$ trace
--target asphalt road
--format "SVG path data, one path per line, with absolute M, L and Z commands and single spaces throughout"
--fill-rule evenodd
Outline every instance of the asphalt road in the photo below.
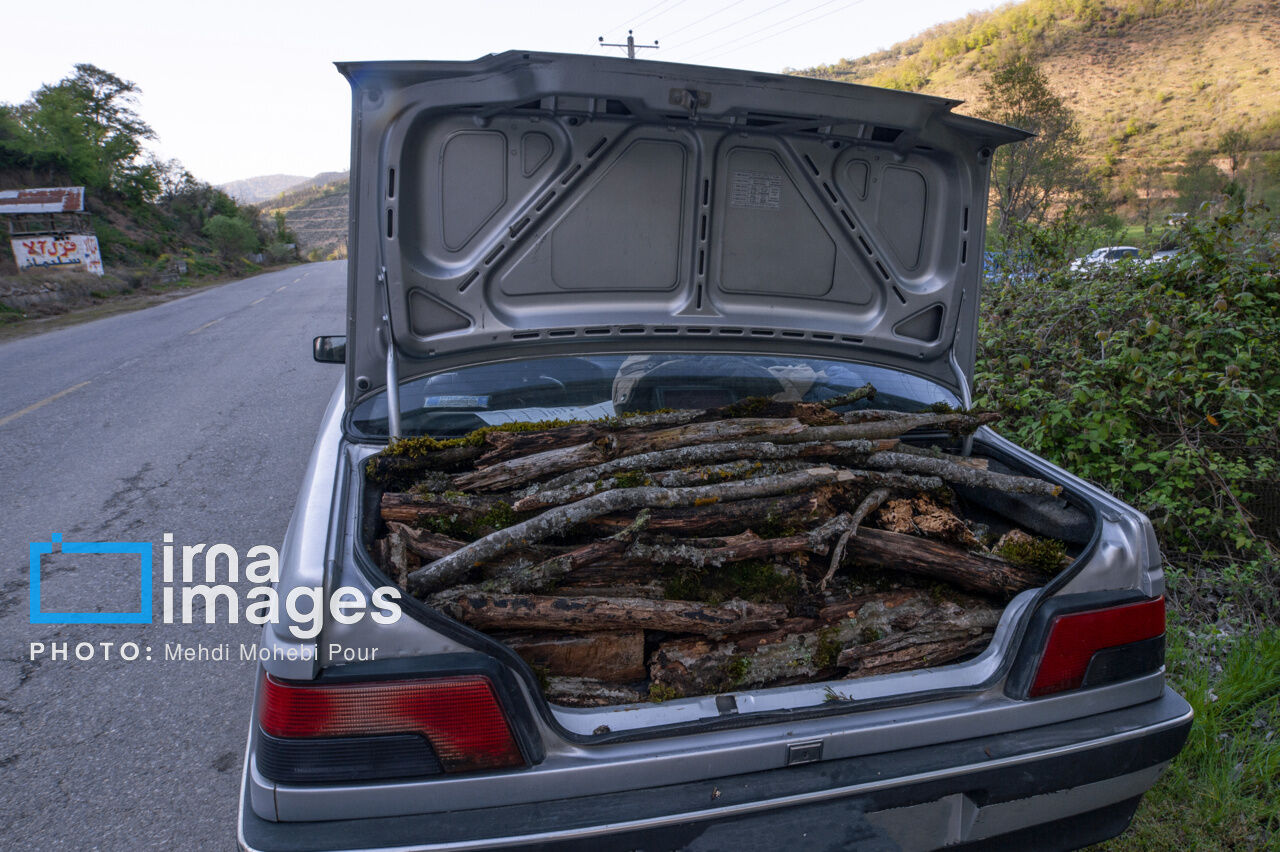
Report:
M 160 621 L 162 535 L 172 533 L 175 545 L 227 543 L 243 555 L 254 545 L 280 546 L 324 408 L 342 368 L 312 363 L 309 344 L 314 334 L 344 333 L 345 263 L 303 265 L 213 288 L 151 308 L 0 345 L 0 662 L 0 846 L 16 849 L 234 849 L 238 787 L 253 685 L 254 663 L 240 661 L 239 644 L 254 644 L 261 628 L 220 615 L 216 624 L 32 624 L 29 620 L 28 546 L 60 534 L 66 542 L 153 542 L 156 622 Z M 139 611 L 139 558 L 60 554 L 45 557 L 40 575 L 43 611 Z M 173 644 L 233 647 L 232 660 L 168 660 L 165 651 Z M 92 659 L 76 660 L 75 646 L 84 643 L 117 642 L 109 652 L 97 645 Z M 119 643 L 136 642 L 141 655 L 130 663 L 119 658 Z M 53 644 L 66 642 L 69 659 L 52 659 Z M 31 659 L 33 641 L 51 649 Z

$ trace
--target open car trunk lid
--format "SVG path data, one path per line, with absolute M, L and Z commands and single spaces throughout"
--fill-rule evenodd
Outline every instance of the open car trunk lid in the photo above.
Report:
M 1026 137 L 1022 131 L 953 114 L 954 100 L 791 76 L 597 57 L 507 51 L 471 62 L 339 63 L 353 89 L 352 230 L 349 267 L 348 406 L 384 389 L 389 374 L 404 379 L 457 366 L 555 353 L 653 349 L 767 351 L 782 341 L 795 354 L 853 359 L 926 376 L 966 400 L 972 372 L 989 164 L 994 147 Z

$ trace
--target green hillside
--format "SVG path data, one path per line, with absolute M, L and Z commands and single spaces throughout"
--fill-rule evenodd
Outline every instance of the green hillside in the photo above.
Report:
M 325 172 L 296 186 L 259 205 L 264 215 L 284 214 L 287 226 L 296 236 L 300 253 L 311 260 L 334 259 L 345 257 L 349 210 L 349 174 L 345 172 Z
M 969 101 L 961 112 L 977 108 L 982 84 L 993 65 L 1021 54 L 1040 64 L 1055 90 L 1075 111 L 1084 139 L 1083 155 L 1113 201 L 1130 214 L 1147 198 L 1161 199 L 1169 210 L 1176 209 L 1176 176 L 1206 159 L 1225 177 L 1234 177 L 1250 197 L 1276 199 L 1280 175 L 1280 9 L 1275 0 L 1028 0 L 943 24 L 879 53 L 797 72 L 805 75 L 932 93 Z

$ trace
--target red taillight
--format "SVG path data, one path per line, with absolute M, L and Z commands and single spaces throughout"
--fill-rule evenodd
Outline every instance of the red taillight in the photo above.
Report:
M 1098 651 L 1161 636 L 1165 631 L 1165 603 L 1163 597 L 1109 608 L 1055 616 L 1029 695 L 1036 697 L 1080 687 L 1091 660 Z
M 449 773 L 521 766 L 525 763 L 488 678 L 474 675 L 425 680 L 407 680 L 319 685 L 294 685 L 276 680 L 269 675 L 264 678 L 259 723 L 264 733 L 283 738 L 340 737 L 416 733 L 428 738 L 442 767 Z

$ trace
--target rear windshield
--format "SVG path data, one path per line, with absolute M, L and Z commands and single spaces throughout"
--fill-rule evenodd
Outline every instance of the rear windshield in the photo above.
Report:
M 470 367 L 404 381 L 400 387 L 401 430 L 405 436 L 457 437 L 485 426 L 516 422 L 579 421 L 663 410 L 714 408 L 750 397 L 769 397 L 779 401 L 822 401 L 870 383 L 878 390 L 874 401 L 861 401 L 858 406 L 915 411 L 939 402 L 957 404 L 954 394 L 927 380 L 887 369 L 834 361 L 777 356 L 709 355 L 688 353 L 540 358 Z M 388 437 L 386 393 L 362 401 L 351 414 L 350 430 L 356 437 L 378 439 Z

